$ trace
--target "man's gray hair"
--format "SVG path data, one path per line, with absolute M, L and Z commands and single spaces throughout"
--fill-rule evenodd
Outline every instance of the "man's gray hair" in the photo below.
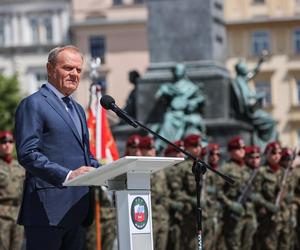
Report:
M 48 63 L 53 64 L 51 65 L 55 65 L 57 60 L 57 57 L 59 53 L 65 50 L 72 50 L 79 53 L 81 56 L 83 60 L 83 56 L 77 47 L 72 45 L 65 45 L 67 46 L 57 47 L 55 48 L 50 51 L 48 55 Z

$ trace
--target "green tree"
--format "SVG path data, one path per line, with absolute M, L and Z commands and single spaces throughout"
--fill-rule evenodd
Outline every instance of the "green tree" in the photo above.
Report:
M 15 75 L 11 77 L 4 77 L 4 76 L 0 74 L 0 130 L 12 130 L 14 126 L 14 116 L 17 106 L 20 102 L 21 98 L 17 76 Z

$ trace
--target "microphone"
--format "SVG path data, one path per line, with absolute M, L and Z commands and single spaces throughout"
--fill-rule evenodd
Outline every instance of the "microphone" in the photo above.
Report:
M 115 100 L 111 96 L 107 95 L 103 95 L 100 100 L 100 103 L 103 108 L 107 110 L 111 110 L 117 114 L 117 116 L 118 116 L 125 121 L 130 125 L 136 128 L 138 127 L 138 125 L 126 112 L 121 109 L 115 104 Z

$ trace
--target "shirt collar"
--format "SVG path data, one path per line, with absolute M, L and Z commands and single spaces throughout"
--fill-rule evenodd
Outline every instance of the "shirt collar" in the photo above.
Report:
M 61 93 L 58 89 L 54 87 L 51 83 L 47 82 L 46 85 L 59 99 L 63 99 L 61 98 L 65 97 L 65 95 Z M 72 99 L 70 95 L 69 97 Z

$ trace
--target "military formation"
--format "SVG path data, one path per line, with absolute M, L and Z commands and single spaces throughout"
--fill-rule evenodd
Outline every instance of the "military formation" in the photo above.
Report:
M 298 152 L 289 148 L 284 148 L 276 141 L 269 143 L 263 151 L 256 145 L 246 145 L 240 136 L 233 137 L 229 140 L 225 154 L 217 143 L 212 143 L 203 148 L 200 135 L 192 134 L 181 140 L 173 142 L 179 147 L 204 160 L 213 168 L 233 178 L 235 182 L 232 186 L 209 170 L 205 172 L 201 185 L 201 206 L 203 210 L 203 229 L 204 249 L 209 250 L 296 250 L 300 249 L 300 167 L 297 163 Z M 152 192 L 152 216 L 154 243 L 154 250 L 191 250 L 197 249 L 197 222 L 196 214 L 197 204 L 195 178 L 192 171 L 193 161 L 188 159 L 179 165 L 155 173 L 151 178 Z M 13 158 L 14 139 L 12 133 L 8 131 L 1 131 L 0 136 L 0 249 L 11 250 L 20 249 L 24 238 L 23 228 L 16 224 L 24 177 L 24 171 Z M 97 196 L 100 202 L 100 225 L 102 250 L 115 250 L 117 233 L 116 222 L 116 214 L 113 194 L 104 189 L 98 189 Z M 128 137 L 125 154 L 133 156 L 157 156 L 153 137 L 135 135 Z M 95 224 L 87 234 L 87 239 L 86 249 L 96 249 L 96 238 L 93 233 Z M 169 145 L 162 154 L 167 157 L 185 157 L 182 153 Z
M 275 141 L 268 144 L 263 152 L 257 145 L 246 145 L 240 136 L 235 136 L 228 141 L 226 153 L 222 152 L 219 144 L 212 143 L 203 148 L 200 135 L 192 134 L 183 139 L 173 142 L 179 147 L 204 160 L 213 168 L 233 178 L 235 182 L 232 186 L 210 171 L 206 171 L 203 177 L 201 193 L 201 206 L 203 210 L 203 218 L 202 225 L 203 229 L 204 249 L 209 250 L 294 250 L 300 249 L 299 239 L 300 231 L 300 167 L 296 163 L 297 152 L 289 148 L 282 148 L 279 142 Z M 187 159 L 178 166 L 155 173 L 152 177 L 152 201 L 154 246 L 155 250 L 191 250 L 198 249 L 196 214 L 197 204 L 195 178 L 192 171 L 193 161 Z M 126 155 L 147 156 L 156 156 L 155 144 L 153 138 L 148 136 L 133 135 L 128 138 L 126 146 Z M 167 157 L 185 157 L 182 153 L 169 145 L 162 154 Z M 109 224 L 115 229 L 107 231 L 116 233 L 116 222 Z M 113 250 L 112 243 L 110 247 L 102 248 L 104 250 Z M 102 227 L 103 233 L 107 230 L 104 223 Z M 116 241 L 116 235 L 110 239 Z M 112 207 L 112 203 L 108 206 Z

